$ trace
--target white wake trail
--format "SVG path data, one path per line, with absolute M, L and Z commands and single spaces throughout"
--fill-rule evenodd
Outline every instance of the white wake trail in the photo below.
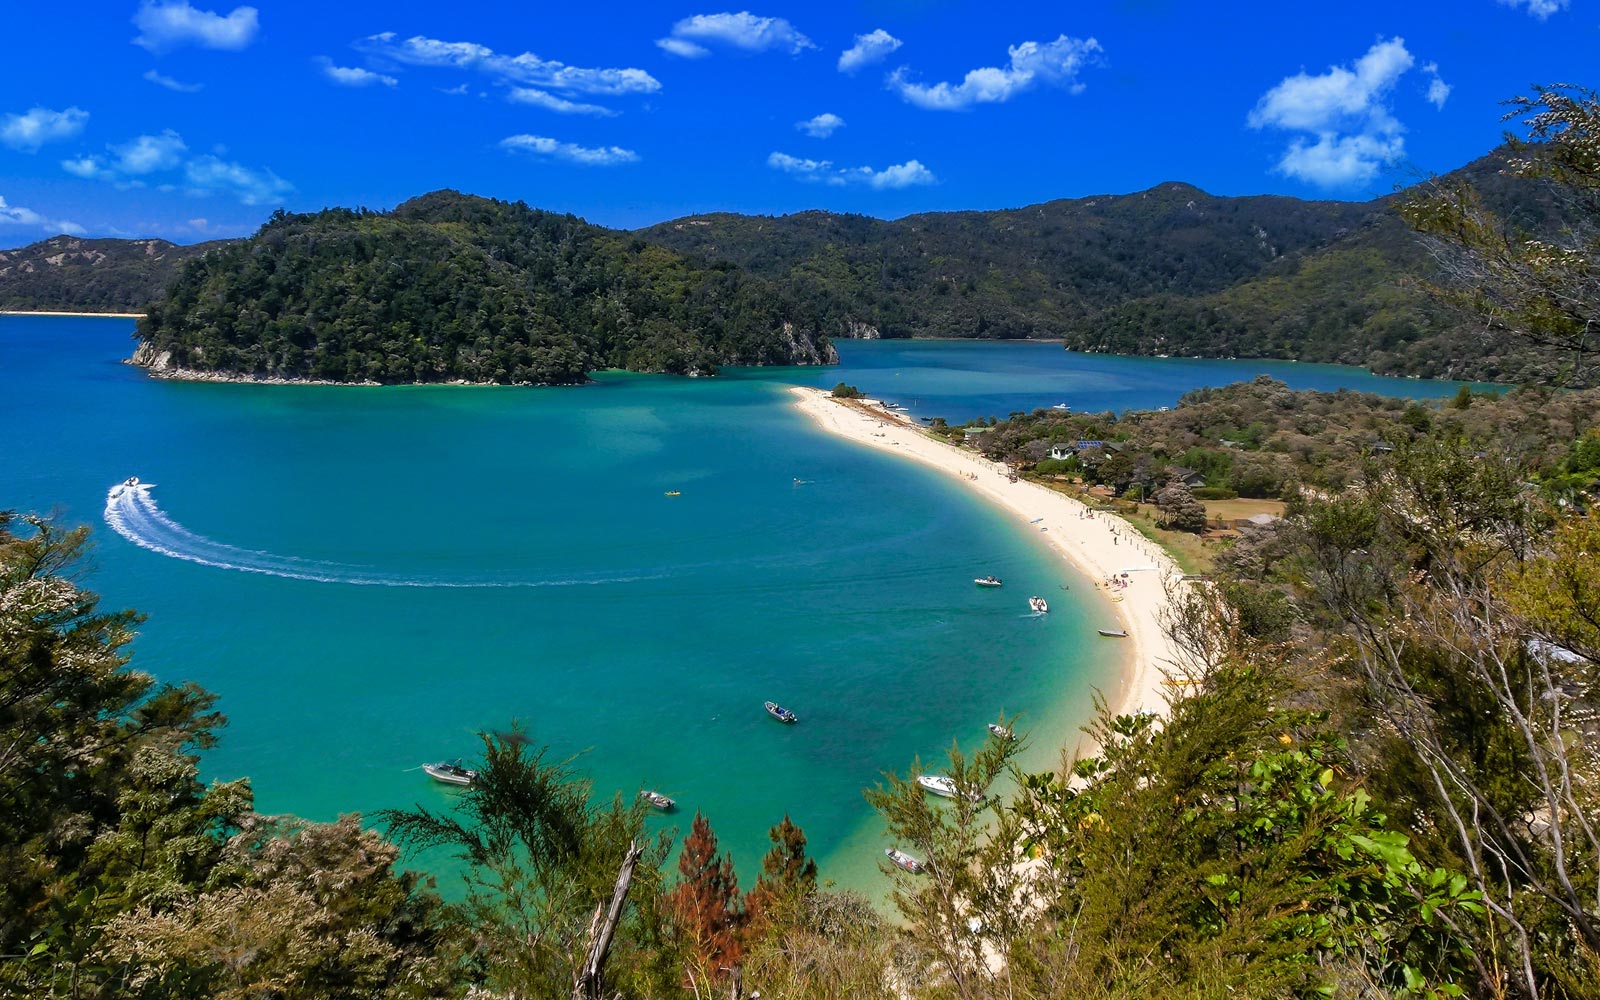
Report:
M 493 579 L 432 579 L 414 578 L 368 567 L 282 555 L 229 545 L 192 532 L 162 512 L 151 493 L 154 484 L 142 483 L 135 478 L 112 487 L 107 493 L 104 518 L 108 525 L 125 539 L 142 548 L 175 559 L 215 568 L 311 582 L 365 586 L 420 588 L 524 588 L 620 584 L 660 578 L 666 574 L 641 574 L 621 576 L 499 580 Z

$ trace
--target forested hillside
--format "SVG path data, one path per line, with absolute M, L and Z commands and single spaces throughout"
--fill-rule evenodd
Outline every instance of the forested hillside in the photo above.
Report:
M 706 374 L 722 364 L 823 364 L 834 356 L 807 311 L 769 284 L 730 265 L 698 265 L 667 249 L 563 215 L 442 190 L 407 202 L 388 213 L 335 209 L 304 215 L 277 213 L 256 236 L 188 262 L 139 326 L 139 361 L 157 372 L 384 383 L 452 381 L 557 384 L 581 382 L 589 370 L 608 368 Z
M 0 310 L 64 310 L 98 312 L 131 312 L 144 310 L 172 279 L 181 263 L 228 242 L 215 241 L 185 246 L 158 239 L 86 239 L 61 235 L 14 250 L 0 251 Z

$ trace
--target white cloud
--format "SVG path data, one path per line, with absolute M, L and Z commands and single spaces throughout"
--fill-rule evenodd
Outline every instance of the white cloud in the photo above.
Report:
M 241 5 L 225 16 L 195 8 L 186 0 L 144 0 L 132 20 L 141 33 L 132 42 L 158 54 L 188 44 L 219 50 L 239 50 L 248 46 L 254 39 L 259 29 L 258 10 L 252 7 Z
M 902 46 L 903 42 L 880 28 L 868 34 L 855 35 L 855 45 L 840 54 L 837 65 L 839 72 L 853 73 L 860 68 L 880 62 L 893 52 Z
M 1400 37 L 1378 41 L 1350 68 L 1335 65 L 1322 74 L 1310 75 L 1303 71 L 1285 79 L 1262 96 L 1246 120 L 1253 129 L 1270 127 L 1309 134 L 1294 138 L 1276 168 L 1283 174 L 1323 186 L 1349 185 L 1371 180 L 1383 164 L 1397 160 L 1404 154 L 1403 125 L 1396 119 L 1387 99 L 1397 83 L 1416 63 Z M 1451 89 L 1438 76 L 1436 64 L 1422 67 L 1431 79 L 1426 99 L 1441 108 Z
M 439 88 L 439 92 L 453 96 L 466 96 L 469 92 L 469 88 L 465 82 L 454 87 L 448 88 Z
M 709 49 L 695 43 L 683 39 L 667 37 L 656 40 L 655 44 L 666 52 L 683 58 L 694 59 L 702 58 L 711 54 Z
M 836 130 L 845 126 L 845 121 L 840 117 L 832 113 L 824 113 L 795 124 L 797 129 L 814 138 L 827 138 Z
M 85 156 L 77 159 L 61 160 L 61 165 L 67 172 L 84 179 L 110 179 L 114 176 L 114 172 L 105 167 L 97 157 Z
M 330 59 L 322 58 L 319 62 L 326 77 L 339 85 L 351 87 L 363 87 L 378 84 L 393 88 L 397 86 L 399 81 L 394 77 L 382 74 L 361 67 L 343 67 L 335 65 Z
M 1548 19 L 1552 14 L 1565 10 L 1569 5 L 1569 0 L 1497 0 L 1503 5 L 1515 8 L 1525 7 L 1530 15 L 1541 21 Z
M 910 82 L 904 66 L 891 74 L 888 85 L 910 103 L 928 110 L 964 110 L 976 104 L 1003 102 L 1040 84 L 1062 87 L 1073 93 L 1080 93 L 1085 86 L 1077 80 L 1080 70 L 1094 62 L 1103 49 L 1095 38 L 1079 39 L 1062 34 L 1053 42 L 1043 43 L 1028 41 L 1008 47 L 1009 65 L 1003 68 L 983 67 L 968 72 L 960 84 L 940 83 L 931 86 Z
M 143 74 L 143 79 L 154 84 L 179 93 L 196 93 L 204 89 L 204 84 L 188 84 L 162 74 L 152 68 Z
M 823 183 L 833 186 L 860 184 L 877 190 L 898 189 L 916 185 L 929 185 L 937 182 L 937 177 L 927 168 L 915 159 L 879 170 L 864 166 L 840 168 L 835 166 L 832 161 L 801 158 L 775 151 L 769 155 L 767 162 L 770 167 L 809 182 Z
M 294 186 L 267 169 L 256 170 L 206 154 L 184 164 L 185 179 L 191 193 L 202 195 L 228 194 L 233 196 L 246 205 L 259 205 L 275 203 L 294 190 Z
M 124 144 L 108 147 L 116 156 L 115 171 L 125 175 L 141 175 L 174 169 L 182 163 L 187 147 L 179 134 L 169 129 L 158 135 L 140 135 Z
M 44 144 L 74 136 L 82 131 L 90 115 L 77 107 L 70 107 L 60 112 L 41 107 L 35 107 L 22 114 L 8 114 L 0 119 L 0 143 L 25 152 L 35 152 Z
M 736 13 L 699 14 L 683 19 L 674 24 L 668 37 L 657 40 L 657 45 L 670 53 L 690 58 L 696 58 L 709 54 L 708 44 L 720 45 L 755 53 L 776 50 L 797 54 L 807 49 L 816 48 L 813 42 L 783 18 L 756 16 L 747 11 Z
M 49 218 L 33 210 L 20 206 L 9 205 L 4 198 L 0 196 L 0 225 L 21 225 L 40 229 L 51 234 L 83 235 L 86 231 L 83 227 L 69 220 Z
M 545 137 L 526 134 L 512 135 L 501 141 L 500 146 L 507 150 L 554 158 L 589 166 L 605 166 L 636 162 L 640 159 L 634 151 L 614 146 L 606 147 L 585 147 Z
M 1452 90 L 1451 86 L 1442 80 L 1436 63 L 1430 62 L 1423 67 L 1423 72 L 1429 76 L 1429 85 L 1426 95 L 1426 99 L 1441 111 Z
M 539 89 L 529 88 L 512 88 L 507 95 L 507 101 L 539 107 L 562 114 L 582 114 L 603 117 L 615 117 L 619 112 L 599 105 L 572 101 Z
M 586 68 L 570 66 L 558 61 L 542 59 L 528 51 L 514 57 L 500 54 L 485 46 L 470 42 L 447 42 L 418 35 L 401 41 L 392 31 L 367 37 L 357 46 L 363 50 L 404 65 L 453 68 L 483 72 L 504 82 L 578 93 L 609 95 L 656 92 L 661 88 L 660 82 L 643 70 L 635 68 Z

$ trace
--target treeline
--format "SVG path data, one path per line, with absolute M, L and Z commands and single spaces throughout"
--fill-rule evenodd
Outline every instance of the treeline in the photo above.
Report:
M 455 381 L 554 385 L 580 382 L 594 369 L 610 367 L 690 374 L 714 372 L 719 365 L 826 363 L 834 354 L 803 310 L 772 287 L 733 268 L 693 265 L 676 253 L 565 216 L 451 192 L 434 192 L 385 213 L 337 209 L 302 216 L 278 212 L 256 236 L 189 261 L 139 326 L 140 361 L 157 371 L 182 370 L 253 377 L 382 383 Z
M 0 253 L 0 310 L 42 311 L 141 312 L 164 290 L 184 260 L 206 253 L 226 241 L 214 241 L 185 246 L 158 239 L 88 239 L 63 235 Z
M 1502 392 L 1475 392 L 1466 386 L 1447 400 L 1407 400 L 1349 391 L 1297 391 L 1266 375 L 1252 381 L 1189 392 L 1171 410 L 1078 414 L 1046 409 L 960 427 L 935 424 L 936 431 L 972 442 L 989 457 L 1046 474 L 1080 475 L 1090 485 L 1107 485 L 1119 496 L 1151 496 L 1175 474 L 1199 473 L 1194 492 L 1203 498 L 1293 498 L 1306 488 L 1323 493 L 1338 492 L 1367 475 L 1371 462 L 1401 447 L 1435 435 L 1488 455 L 1510 456 L 1551 499 L 1574 498 L 1600 481 L 1600 438 L 1591 431 L 1600 410 L 1600 390 L 1566 391 L 1531 385 Z M 1051 449 L 1067 454 L 1053 460 Z

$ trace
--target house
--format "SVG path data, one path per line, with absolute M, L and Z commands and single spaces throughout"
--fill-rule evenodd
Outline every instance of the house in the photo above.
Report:
M 1166 473 L 1169 478 L 1176 479 L 1191 488 L 1201 487 L 1205 486 L 1205 476 L 1198 471 L 1180 466 L 1173 465 L 1167 467 Z
M 1048 458 L 1055 460 L 1063 460 L 1076 457 L 1077 452 L 1077 446 L 1066 443 L 1056 443 L 1051 446 Z
M 974 445 L 981 444 L 984 439 L 984 436 L 990 433 L 991 428 L 985 427 L 971 427 L 964 429 L 963 439 L 965 443 Z

